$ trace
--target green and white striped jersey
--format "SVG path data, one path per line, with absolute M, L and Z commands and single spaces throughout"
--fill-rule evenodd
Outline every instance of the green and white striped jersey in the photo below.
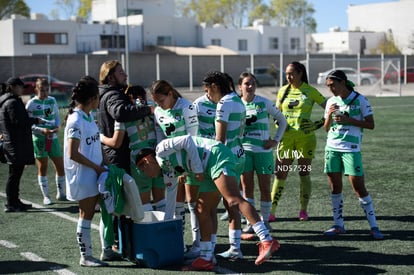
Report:
M 240 97 L 234 92 L 233 92 L 222 97 L 217 105 L 216 116 L 216 121 L 221 121 L 227 123 L 227 133 L 225 145 L 235 154 L 238 158 L 244 155 L 244 150 L 242 146 L 242 141 L 244 132 L 244 128 L 246 119 L 246 109 Z
M 215 139 L 216 134 L 215 125 L 215 120 L 217 104 L 213 102 L 208 98 L 207 94 L 204 95 L 196 99 L 193 103 L 198 116 L 199 126 L 199 135 L 206 138 Z
M 363 129 L 349 124 L 341 124 L 335 123 L 332 119 L 332 124 L 327 136 L 326 150 L 330 150 L 342 152 L 359 152 L 361 149 L 361 145 Z M 373 115 L 373 111 L 367 98 L 361 95 L 360 95 L 354 100 L 356 93 L 352 91 L 346 99 L 336 96 L 329 98 L 326 105 L 324 118 L 327 119 L 329 107 L 333 104 L 339 105 L 339 111 L 344 115 L 349 115 L 351 118 L 362 121 L 367 116 Z M 349 103 L 353 100 L 352 104 Z
M 28 113 L 29 117 L 36 118 L 40 118 L 44 121 L 50 122 L 48 123 L 32 125 L 32 129 L 33 135 L 40 137 L 44 137 L 42 130 L 43 128 L 54 129 L 57 127 L 60 127 L 60 121 L 59 110 L 58 105 L 55 98 L 49 95 L 46 99 L 42 100 L 39 99 L 37 95 L 28 101 L 26 105 L 26 109 Z M 57 138 L 56 132 L 52 138 Z
M 245 150 L 255 152 L 268 152 L 273 149 L 263 149 L 264 142 L 270 138 L 270 117 L 275 122 L 282 122 L 275 135 L 272 139 L 280 141 L 286 127 L 286 121 L 284 115 L 276 108 L 275 104 L 268 99 L 256 94 L 251 102 L 245 102 L 242 97 L 242 101 L 245 105 L 246 109 L 246 125 L 244 130 L 243 147 Z
M 155 126 L 157 141 L 159 142 L 165 138 L 180 136 L 187 134 L 196 136 L 198 133 L 198 120 L 196 111 L 193 104 L 188 100 L 180 97 L 172 109 L 164 110 L 159 106 L 155 108 L 154 114 L 155 122 Z

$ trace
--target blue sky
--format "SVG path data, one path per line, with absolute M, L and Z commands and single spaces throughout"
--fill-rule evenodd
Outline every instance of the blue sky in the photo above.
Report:
M 318 25 L 317 32 L 328 32 L 331 27 L 337 26 L 341 28 L 341 30 L 348 30 L 347 13 L 347 9 L 348 5 L 353 4 L 357 5 L 373 3 L 388 2 L 396 1 L 394 0 L 325 0 L 306 0 L 313 5 L 316 11 L 314 14 L 314 18 L 316 19 Z M 25 1 L 31 10 L 32 13 L 42 13 L 49 16 L 51 10 L 57 8 L 54 5 L 55 0 L 25 0 Z M 62 20 L 64 15 L 61 14 Z

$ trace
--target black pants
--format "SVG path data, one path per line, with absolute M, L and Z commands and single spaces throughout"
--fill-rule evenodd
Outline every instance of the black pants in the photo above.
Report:
M 24 170 L 25 165 L 23 164 L 12 164 L 10 165 L 9 166 L 9 173 L 6 186 L 7 204 L 9 206 L 18 206 L 19 201 L 20 181 L 21 178 Z

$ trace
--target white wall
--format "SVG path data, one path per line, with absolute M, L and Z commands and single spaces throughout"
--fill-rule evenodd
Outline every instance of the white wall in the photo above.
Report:
M 391 29 L 393 34 L 394 40 L 396 44 L 403 53 L 408 54 L 412 54 L 414 53 L 413 49 L 409 49 L 410 44 L 410 40 L 414 40 L 414 18 L 413 14 L 414 8 L 414 1 L 410 0 L 401 0 L 396 2 L 381 3 L 375 4 L 357 5 L 348 7 L 348 18 L 349 30 L 358 30 L 382 32 L 386 33 L 387 31 Z

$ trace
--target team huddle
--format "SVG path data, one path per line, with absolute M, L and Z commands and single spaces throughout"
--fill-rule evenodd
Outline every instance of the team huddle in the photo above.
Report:
M 167 80 L 155 80 L 149 89 L 150 99 L 144 87 L 127 85 L 127 76 L 119 62 L 112 60 L 103 63 L 100 70 L 99 82 L 90 76 L 82 77 L 73 89 L 69 111 L 65 118 L 64 151 L 62 155 L 57 133 L 61 125 L 56 100 L 48 94 L 48 81 L 40 78 L 36 83 L 36 95 L 26 105 L 25 123 L 20 127 L 32 130 L 32 150 L 38 169 L 38 180 L 45 206 L 53 203 L 49 195 L 47 173 L 48 157 L 52 160 L 56 172 L 57 200 L 78 201 L 79 215 L 76 236 L 79 245 L 81 266 L 108 266 L 107 261 L 122 259 L 117 247 L 118 237 L 115 230 L 120 222 L 116 216 L 103 214 L 109 212 L 104 209 L 100 223 L 102 251 L 99 259 L 92 256 L 91 233 L 91 221 L 103 194 L 98 178 L 121 185 L 134 184 L 139 192 L 139 204 L 143 211 L 163 211 L 167 220 L 174 217 L 182 219 L 184 235 L 186 206 L 189 212 L 192 238 L 191 245 L 183 247 L 185 257 L 190 263 L 184 270 L 213 270 L 217 263 L 216 257 L 232 260 L 243 259 L 241 240 L 259 239 L 259 252 L 254 264 L 259 265 L 267 261 L 280 246 L 279 242 L 271 236 L 272 228 L 270 222 L 276 221 L 276 208 L 283 192 L 288 173 L 298 171 L 300 178 L 299 210 L 298 219 L 304 221 L 309 219 L 307 208 L 311 194 L 311 166 L 316 146 L 315 130 L 323 127 L 327 132 L 324 169 L 330 186 L 334 225 L 322 233 L 328 236 L 346 234 L 343 215 L 342 176 L 347 175 L 368 220 L 371 236 L 375 239 L 384 239 L 377 225 L 372 200 L 364 185 L 364 173 L 360 149 L 363 129 L 374 129 L 373 112 L 367 99 L 353 89 L 354 85 L 342 71 L 336 70 L 327 75 L 326 84 L 334 96 L 327 100 L 317 89 L 309 85 L 305 65 L 294 61 L 286 67 L 286 84 L 280 88 L 275 102 L 256 94 L 256 80 L 254 74 L 242 72 L 236 84 L 229 75 L 218 71 L 207 72 L 202 81 L 203 95 L 192 102 L 182 96 Z M 0 129 L 5 145 L 5 156 L 10 167 L 6 191 L 7 197 L 6 212 L 26 211 L 32 205 L 24 204 L 18 198 L 18 187 L 24 166 L 33 161 L 21 161 L 13 155 L 15 143 L 12 132 L 16 125 L 9 105 L 16 106 L 22 103 L 20 99 L 22 82 L 14 78 L 7 81 L 0 97 Z M 217 209 L 221 202 L 227 210 L 219 220 L 228 220 L 229 249 L 215 254 L 218 223 Z M 325 109 L 323 118 L 316 121 L 310 120 L 315 103 Z M 254 193 L 255 173 L 260 192 L 260 211 L 256 211 Z M 247 224 L 242 230 L 242 220 Z

